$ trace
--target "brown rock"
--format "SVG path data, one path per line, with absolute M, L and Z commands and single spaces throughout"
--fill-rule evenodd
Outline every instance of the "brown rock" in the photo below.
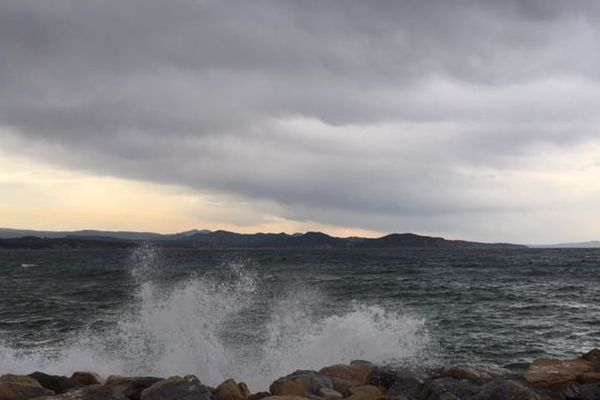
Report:
M 538 359 L 531 365 L 524 375 L 525 380 L 534 387 L 548 389 L 559 389 L 569 382 L 574 381 L 577 376 L 589 372 L 593 372 L 594 368 L 591 362 L 581 359 L 566 360 L 544 359 Z
M 50 396 L 54 394 L 54 392 L 43 387 L 34 379 L 27 376 L 15 375 L 5 375 L 0 378 L 0 400 L 25 400 L 37 397 Z
M 381 390 L 381 389 L 375 386 L 371 385 L 364 385 L 362 386 L 355 386 L 350 389 L 350 397 L 347 398 L 350 400 L 376 400 L 385 398 L 385 394 Z
M 26 385 L 41 386 L 39 382 L 35 379 L 29 376 L 21 375 L 8 374 L 0 376 L 0 382 L 7 382 Z
M 82 385 L 86 386 L 91 385 L 101 384 L 105 381 L 99 375 L 93 372 L 81 371 L 77 371 L 72 374 L 71 379 L 72 379 L 78 382 Z
M 243 383 L 238 384 L 234 379 L 227 379 L 216 388 L 215 393 L 215 400 L 247 400 L 250 394 L 247 386 Z
M 332 379 L 334 387 L 339 385 L 354 386 L 361 386 L 367 384 L 371 370 L 368 364 L 354 363 L 350 365 L 339 364 L 323 368 L 319 372 L 319 373 Z
M 310 386 L 310 381 L 303 379 L 297 379 L 295 380 L 287 379 L 282 381 L 272 389 L 272 393 L 276 396 L 284 397 L 285 396 L 296 396 L 305 397 L 311 394 Z
M 579 375 L 576 377 L 576 381 L 581 384 L 587 384 L 600 383 L 600 372 L 588 372 Z
M 248 400 L 261 400 L 268 397 L 272 397 L 271 393 L 267 392 L 258 392 L 248 396 Z
M 596 370 L 596 371 L 600 372 L 600 349 L 596 348 L 581 356 L 580 358 L 587 361 L 591 362 Z

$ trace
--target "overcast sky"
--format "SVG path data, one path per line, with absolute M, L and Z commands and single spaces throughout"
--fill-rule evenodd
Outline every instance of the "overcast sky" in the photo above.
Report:
M 196 228 L 285 231 L 321 229 L 336 234 L 370 234 L 408 231 L 465 239 L 535 243 L 600 239 L 600 1 L 355 1 L 51 0 L 4 0 L 0 2 L 0 192 L 0 226 L 46 229 L 92 228 L 172 231 Z

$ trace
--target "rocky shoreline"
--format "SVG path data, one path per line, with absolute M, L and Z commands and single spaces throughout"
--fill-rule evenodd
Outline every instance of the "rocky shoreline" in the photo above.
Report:
M 577 358 L 568 360 L 540 359 L 534 361 L 524 373 L 517 373 L 492 364 L 462 364 L 427 370 L 407 367 L 378 366 L 366 361 L 354 361 L 349 364 L 339 364 L 323 368 L 319 371 L 299 370 L 278 379 L 271 384 L 268 392 L 251 393 L 246 384 L 227 379 L 216 387 L 205 386 L 198 377 L 191 375 L 166 378 L 111 376 L 105 379 L 92 372 L 76 372 L 70 377 L 53 375 L 37 372 L 27 375 L 6 374 L 0 377 L 0 400 L 25 400 L 34 399 L 57 400 L 329 400 L 345 399 L 350 400 L 580 400 L 600 400 L 600 349 L 595 349 Z

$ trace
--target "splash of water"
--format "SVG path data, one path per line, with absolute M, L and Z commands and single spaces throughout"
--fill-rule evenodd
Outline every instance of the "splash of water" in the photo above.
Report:
M 247 382 L 255 389 L 263 389 L 279 375 L 301 368 L 317 369 L 326 365 L 358 359 L 367 359 L 379 363 L 420 359 L 428 345 L 428 336 L 422 319 L 387 310 L 379 306 L 354 304 L 344 311 L 323 315 L 320 311 L 327 298 L 318 292 L 304 288 L 285 293 L 274 298 L 261 290 L 259 278 L 239 263 L 229 263 L 216 273 L 193 276 L 179 283 L 169 286 L 162 285 L 160 275 L 165 273 L 159 252 L 150 246 L 144 246 L 133 252 L 131 273 L 138 284 L 133 303 L 123 308 L 114 327 L 100 331 L 88 329 L 72 338 L 70 343 L 57 351 L 41 348 L 26 354 L 21 351 L 0 344 L 0 372 L 26 373 L 36 370 L 64 374 L 77 370 L 93 370 L 103 374 L 129 374 L 166 376 L 195 373 L 203 382 L 214 385 L 231 376 Z

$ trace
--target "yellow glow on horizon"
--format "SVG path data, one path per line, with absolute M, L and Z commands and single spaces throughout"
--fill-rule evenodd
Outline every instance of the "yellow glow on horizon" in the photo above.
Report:
M 78 230 L 82 229 L 148 231 L 163 233 L 171 233 L 194 229 L 223 229 L 243 233 L 266 232 L 285 232 L 289 233 L 319 230 L 338 236 L 379 236 L 378 232 L 325 225 L 309 221 L 303 222 L 290 220 L 273 215 L 252 204 L 224 196 L 209 196 L 178 185 L 164 185 L 73 171 L 48 165 L 35 161 L 0 153 L 0 227 L 42 230 Z

